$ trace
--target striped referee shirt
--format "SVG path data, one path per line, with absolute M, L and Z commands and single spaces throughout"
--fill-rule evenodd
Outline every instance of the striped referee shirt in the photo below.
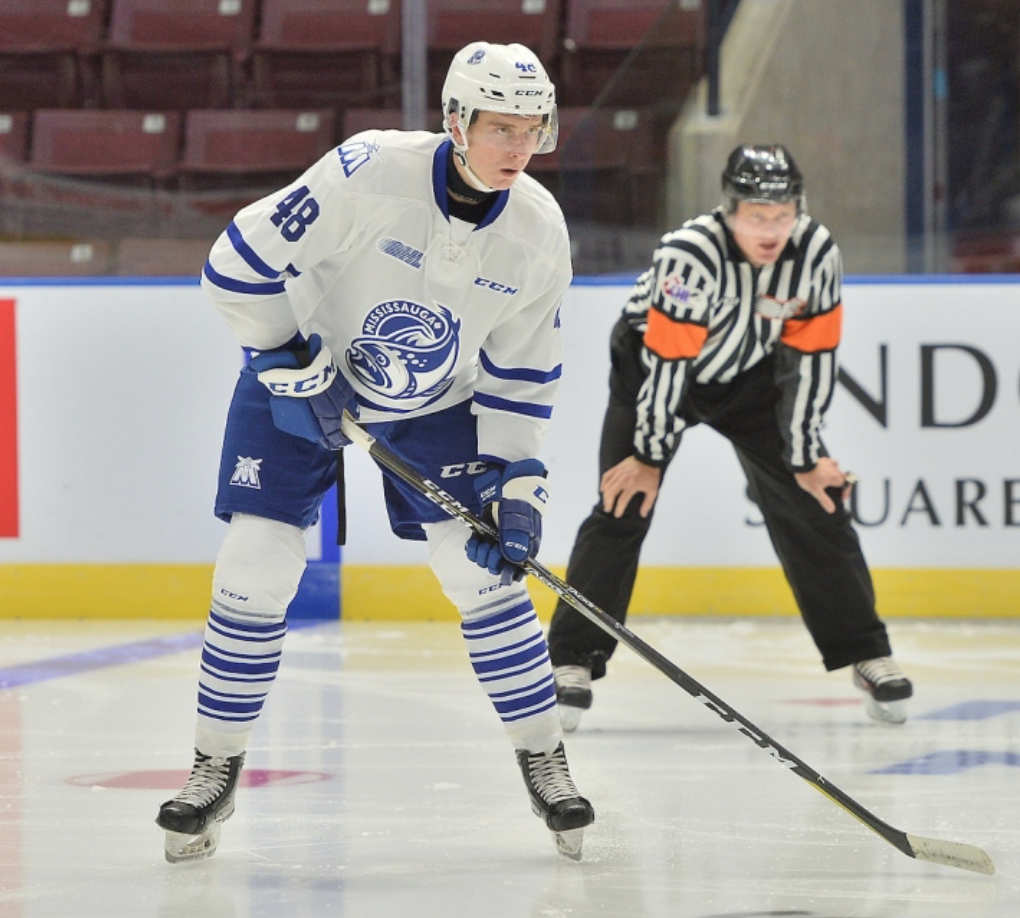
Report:
M 840 253 L 828 230 L 805 214 L 800 216 L 785 250 L 774 264 L 756 268 L 745 259 L 725 225 L 722 209 L 713 210 L 662 236 L 651 267 L 639 276 L 623 313 L 629 324 L 643 335 L 643 361 L 648 372 L 638 396 L 634 451 L 643 462 L 660 467 L 667 463 L 678 445 L 685 423 L 678 413 L 689 385 L 729 382 L 775 352 L 775 378 L 780 391 L 779 415 L 784 441 L 784 461 L 794 471 L 811 470 L 821 454 L 819 431 L 833 393 L 837 370 L 836 349 L 840 339 L 842 263 Z

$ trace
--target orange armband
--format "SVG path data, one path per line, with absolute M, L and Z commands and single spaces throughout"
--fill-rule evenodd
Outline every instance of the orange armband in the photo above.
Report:
M 781 338 L 783 343 L 803 353 L 815 353 L 834 350 L 838 345 L 841 337 L 842 305 L 838 305 L 828 312 L 803 319 L 790 319 L 784 322 Z
M 656 355 L 667 360 L 677 360 L 695 357 L 699 354 L 708 336 L 708 328 L 690 322 L 674 320 L 658 310 L 649 309 L 647 327 L 644 337 L 644 345 Z

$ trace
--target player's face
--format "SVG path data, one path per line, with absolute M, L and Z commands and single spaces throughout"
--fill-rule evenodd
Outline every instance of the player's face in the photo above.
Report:
M 499 190 L 509 189 L 522 172 L 544 139 L 543 120 L 541 116 L 521 116 L 482 111 L 467 131 L 468 147 L 467 157 L 469 165 L 479 179 L 490 187 Z
M 797 220 L 797 203 L 791 202 L 778 204 L 764 203 L 738 202 L 735 212 L 728 217 L 728 224 L 738 246 L 751 264 L 758 267 L 774 263 L 779 257 L 788 242 Z

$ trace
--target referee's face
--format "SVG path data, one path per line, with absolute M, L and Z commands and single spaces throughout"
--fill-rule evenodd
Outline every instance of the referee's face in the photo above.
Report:
M 791 202 L 778 204 L 764 203 L 739 202 L 729 221 L 730 229 L 738 246 L 751 264 L 758 267 L 774 263 L 782 253 L 793 231 L 797 218 L 797 203 Z

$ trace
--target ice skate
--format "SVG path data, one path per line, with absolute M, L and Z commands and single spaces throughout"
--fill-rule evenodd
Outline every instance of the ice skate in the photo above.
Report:
M 526 750 L 517 750 L 517 758 L 530 798 L 533 812 L 545 821 L 546 825 L 553 833 L 556 846 L 559 852 L 575 860 L 580 860 L 584 828 L 595 820 L 594 810 L 588 800 L 580 796 L 571 778 L 562 742 L 551 753 L 531 753 Z
M 244 753 L 231 757 L 211 757 L 205 755 L 195 749 L 195 760 L 191 774 L 183 789 L 172 799 L 162 804 L 156 820 L 157 825 L 166 831 L 165 854 L 167 861 L 174 863 L 210 857 L 217 850 L 222 824 L 234 813 L 234 800 L 238 779 L 244 763 Z
M 572 732 L 577 729 L 583 712 L 591 707 L 593 696 L 591 688 L 591 671 L 588 667 L 577 665 L 564 665 L 554 667 L 554 675 L 559 713 L 562 729 L 566 732 Z
M 893 724 L 903 724 L 907 718 L 907 700 L 913 695 L 913 688 L 911 683 L 900 670 L 892 658 L 887 656 L 858 662 L 853 667 L 853 682 L 864 694 L 866 712 L 873 720 Z

